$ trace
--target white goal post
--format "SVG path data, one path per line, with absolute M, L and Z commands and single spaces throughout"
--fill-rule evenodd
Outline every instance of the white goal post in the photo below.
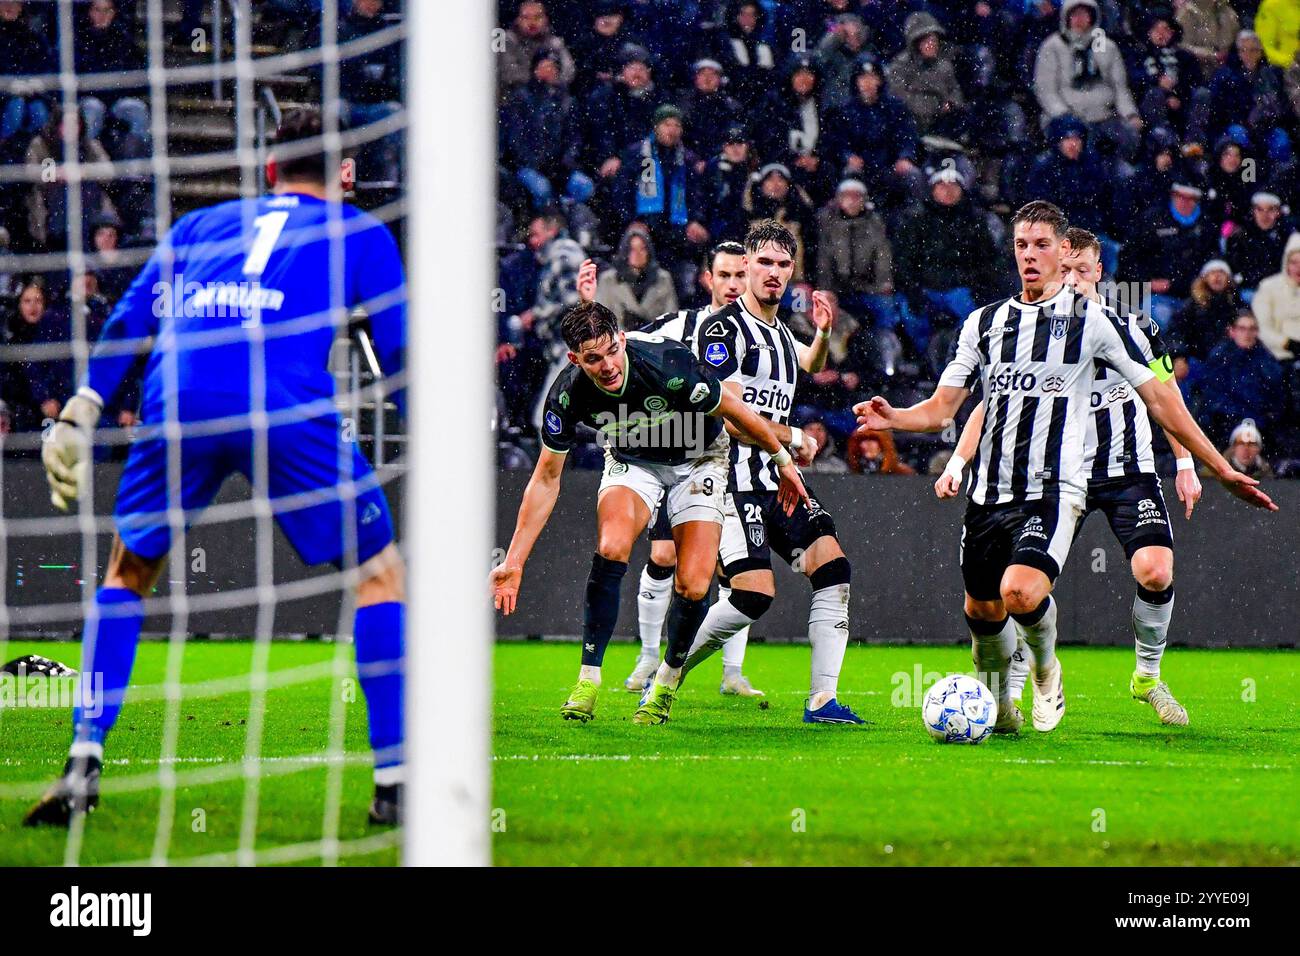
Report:
M 421 1 L 407 4 L 408 312 L 409 449 L 404 540 L 409 558 L 406 705 L 408 784 L 405 798 L 405 865 L 487 865 L 490 861 L 489 828 L 490 765 L 489 750 L 492 619 L 487 584 L 495 499 L 490 432 L 494 325 L 490 320 L 492 229 L 495 188 L 494 90 L 492 5 L 479 0 Z

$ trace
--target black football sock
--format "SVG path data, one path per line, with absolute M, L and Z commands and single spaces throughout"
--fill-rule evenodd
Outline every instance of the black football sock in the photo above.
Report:
M 666 626 L 667 649 L 665 655 L 665 663 L 671 668 L 678 669 L 684 666 L 689 651 L 708 609 L 708 600 L 707 596 L 698 600 L 690 600 L 675 592 L 669 608 Z
M 583 633 L 582 665 L 600 667 L 618 617 L 621 582 L 628 566 L 626 562 L 612 561 L 594 553 L 587 584 Z

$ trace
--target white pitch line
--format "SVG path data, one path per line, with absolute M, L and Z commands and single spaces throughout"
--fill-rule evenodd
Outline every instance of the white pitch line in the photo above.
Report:
M 778 758 L 767 755 L 655 754 L 506 754 L 493 756 L 493 762 L 648 762 L 769 761 L 775 759 L 795 763 L 810 759 L 802 755 L 782 755 Z M 1066 760 L 1055 758 L 1028 758 L 1007 756 L 996 762 L 1011 764 L 1034 765 L 1141 767 L 1143 768 L 1205 770 L 1207 765 L 1185 763 L 1089 759 L 1085 760 Z M 862 756 L 816 755 L 817 763 L 833 762 L 842 763 L 862 761 Z M 1245 770 L 1295 770 L 1295 766 L 1268 764 L 1252 764 L 1232 769 Z M 931 763 L 949 758 L 908 754 L 899 754 L 900 758 L 907 761 Z M 951 747 L 948 752 L 957 751 L 962 748 Z

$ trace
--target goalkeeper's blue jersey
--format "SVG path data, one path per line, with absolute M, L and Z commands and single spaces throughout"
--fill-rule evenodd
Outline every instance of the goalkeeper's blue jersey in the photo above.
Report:
M 307 414 L 331 414 L 334 383 L 327 364 L 337 325 L 358 305 L 368 314 L 377 355 L 385 376 L 397 375 L 402 369 L 405 331 L 405 287 L 399 251 L 389 228 L 365 211 L 294 192 L 229 202 L 191 213 L 176 222 L 117 305 L 92 352 L 84 384 L 110 404 L 138 351 L 140 341 L 154 337 L 144 377 L 142 420 L 151 424 L 173 415 L 183 422 L 210 417 L 217 408 L 226 415 L 263 408 L 269 411 L 305 404 Z M 175 411 L 167 410 L 166 396 L 175 396 Z M 331 241 L 331 219 L 337 238 Z

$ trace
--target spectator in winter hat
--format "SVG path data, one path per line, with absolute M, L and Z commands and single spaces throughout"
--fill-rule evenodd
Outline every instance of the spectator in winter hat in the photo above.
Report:
M 629 44 L 620 52 L 619 73 L 613 81 L 599 86 L 591 93 L 584 107 L 586 128 L 584 139 L 587 146 L 588 168 L 596 168 L 603 179 L 611 178 L 619 172 L 624 151 L 644 137 L 653 128 L 655 111 L 666 102 L 666 94 L 654 80 L 651 70 L 651 56 L 645 48 Z
M 1181 300 L 1189 295 L 1192 283 L 1206 261 L 1217 257 L 1219 237 L 1217 226 L 1203 213 L 1202 200 L 1204 193 L 1202 181 L 1192 169 L 1183 168 L 1175 177 L 1167 200 L 1145 212 L 1120 257 L 1120 277 L 1127 281 L 1150 282 L 1153 318 L 1162 326 L 1168 325 Z
M 923 134 L 934 133 L 955 138 L 964 134 L 965 97 L 958 79 L 955 65 L 944 46 L 946 31 L 933 15 L 918 11 L 908 16 L 905 26 L 907 47 L 889 64 L 888 73 L 892 90 L 904 103 L 915 118 L 919 132 Z
M 919 142 L 915 121 L 901 101 L 890 93 L 879 59 L 870 53 L 859 58 L 854 76 L 855 97 L 848 103 L 829 114 L 826 121 L 824 157 L 836 165 L 841 175 L 863 178 L 874 197 L 891 205 L 900 205 L 909 198 L 923 196 L 925 179 L 917 166 Z
M 1252 195 L 1250 216 L 1242 226 L 1227 238 L 1227 259 L 1240 277 L 1240 285 L 1252 298 L 1255 290 L 1263 279 L 1274 273 L 1286 247 L 1287 239 L 1297 229 L 1294 220 L 1282 214 L 1281 200 L 1277 195 L 1262 191 Z
M 1229 438 L 1228 445 L 1223 451 L 1224 457 L 1239 471 L 1255 479 L 1266 480 L 1275 477 L 1274 471 L 1269 463 L 1262 457 L 1263 441 L 1261 433 L 1253 420 L 1246 419 L 1234 428 Z M 1202 468 L 1202 473 L 1209 474 L 1208 470 Z
M 712 156 L 721 149 L 723 137 L 730 128 L 743 123 L 743 110 L 740 103 L 724 90 L 725 75 L 719 61 L 707 58 L 696 61 L 692 68 L 693 86 L 679 101 L 685 128 L 685 140 L 687 147 L 701 156 Z
M 1226 328 L 1232 324 L 1241 308 L 1228 263 L 1220 259 L 1213 259 L 1206 263 L 1192 285 L 1190 297 L 1174 316 L 1169 329 L 1171 346 L 1175 356 L 1175 371 L 1181 381 L 1185 380 L 1224 338 Z
M 851 12 L 836 17 L 831 27 L 818 43 L 815 55 L 823 79 L 822 94 L 822 107 L 827 111 L 844 106 L 855 98 L 854 78 L 858 61 L 863 54 L 872 51 L 868 43 L 868 30 L 861 17 Z
M 1142 122 L 1130 91 L 1120 47 L 1101 30 L 1096 0 L 1066 0 L 1061 7 L 1058 31 L 1047 38 L 1038 50 L 1034 72 L 1034 91 L 1041 108 L 1044 129 L 1056 117 L 1067 113 L 1077 116 L 1087 124 L 1094 135 L 1119 146 L 1123 155 L 1130 158 L 1136 154 Z

